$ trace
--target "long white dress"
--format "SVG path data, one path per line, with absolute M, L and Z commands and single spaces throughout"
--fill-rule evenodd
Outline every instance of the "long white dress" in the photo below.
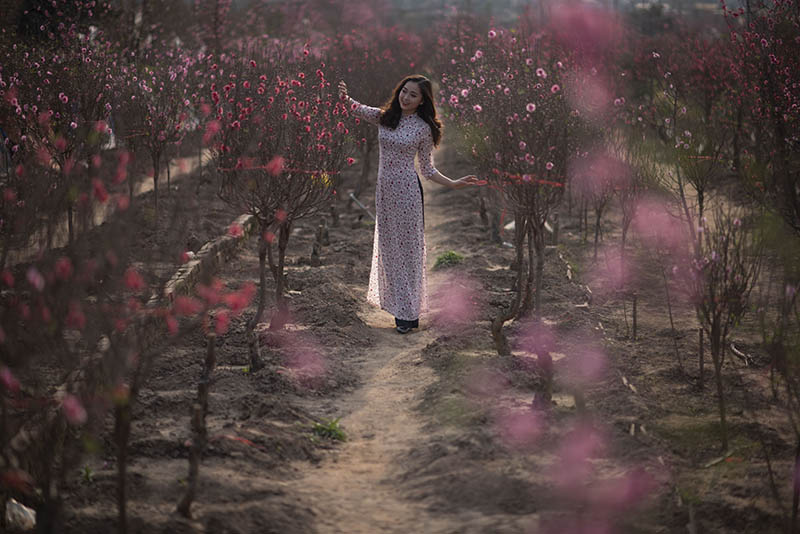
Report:
M 430 126 L 417 114 L 403 116 L 395 130 L 379 124 L 380 109 L 363 105 L 349 98 L 351 114 L 378 126 L 379 150 L 379 164 L 375 197 L 376 219 L 372 260 L 367 301 L 403 320 L 415 320 L 427 310 L 428 300 L 426 285 L 426 250 L 424 234 L 423 200 L 420 182 L 414 164 L 415 156 L 419 155 L 420 171 L 427 178 L 437 173 L 432 160 L 433 140 Z

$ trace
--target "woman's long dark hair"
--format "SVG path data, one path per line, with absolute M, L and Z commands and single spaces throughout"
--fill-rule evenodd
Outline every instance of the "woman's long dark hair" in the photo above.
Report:
M 414 82 L 418 84 L 422 95 L 422 100 L 417 108 L 416 113 L 430 126 L 433 140 L 434 146 L 438 146 L 441 139 L 443 126 L 441 122 L 437 117 L 433 99 L 433 95 L 431 82 L 425 77 L 421 75 L 413 75 L 405 77 L 395 88 L 391 99 L 383 105 L 379 123 L 394 130 L 398 125 L 402 115 L 402 110 L 399 101 L 399 95 L 402 89 L 407 82 Z

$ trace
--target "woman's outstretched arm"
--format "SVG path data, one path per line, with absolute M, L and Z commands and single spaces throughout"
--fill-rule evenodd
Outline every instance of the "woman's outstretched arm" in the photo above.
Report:
M 345 102 L 348 107 L 349 112 L 354 116 L 374 124 L 378 124 L 380 119 L 381 111 L 379 108 L 364 105 L 349 97 L 346 84 L 344 81 L 340 81 L 338 86 L 340 99 Z
M 420 169 L 424 177 L 434 182 L 447 187 L 454 188 L 459 188 L 471 185 L 485 185 L 486 182 L 478 179 L 476 175 L 468 175 L 455 180 L 441 174 L 435 167 L 433 161 L 433 144 L 432 135 L 429 133 L 424 136 L 418 151 L 419 159 Z

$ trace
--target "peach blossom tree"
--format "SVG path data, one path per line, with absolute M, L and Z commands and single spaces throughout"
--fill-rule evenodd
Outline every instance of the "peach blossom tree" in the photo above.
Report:
M 211 66 L 219 72 L 211 94 L 216 110 L 214 128 L 218 129 L 216 151 L 217 168 L 222 177 L 221 196 L 228 202 L 252 214 L 257 221 L 259 250 L 259 309 L 248 324 L 252 368 L 261 367 L 253 331 L 266 308 L 267 266 L 274 279 L 276 311 L 271 318 L 270 329 L 281 329 L 288 319 L 288 307 L 284 296 L 286 288 L 284 271 L 287 248 L 293 226 L 299 219 L 313 215 L 326 206 L 337 187 L 341 168 L 345 165 L 344 136 L 344 107 L 333 90 L 324 70 L 327 65 L 310 59 L 308 50 L 282 47 L 278 44 L 254 43 L 227 58 L 224 64 Z

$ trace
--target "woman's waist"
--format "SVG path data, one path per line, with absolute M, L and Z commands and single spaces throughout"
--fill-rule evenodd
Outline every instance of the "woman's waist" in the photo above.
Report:
M 416 168 L 413 163 L 409 165 L 403 164 L 395 164 L 388 163 L 379 165 L 379 176 L 383 178 L 390 178 L 399 179 L 406 178 L 410 180 L 415 180 L 418 176 Z

